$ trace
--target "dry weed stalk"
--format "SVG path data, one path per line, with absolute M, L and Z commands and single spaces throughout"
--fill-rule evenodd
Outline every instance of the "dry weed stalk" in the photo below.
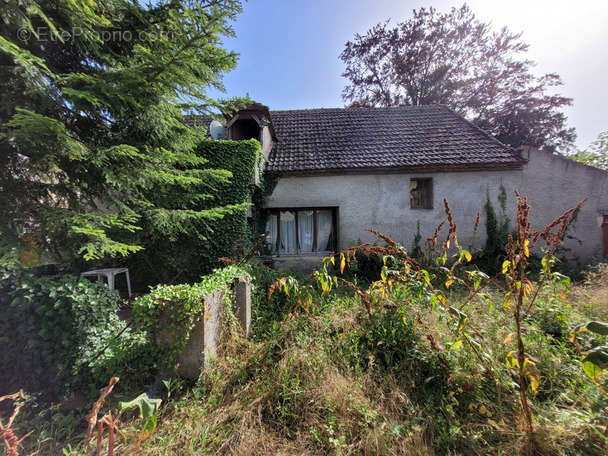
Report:
M 586 200 L 581 201 L 576 207 L 568 210 L 541 230 L 532 232 L 529 220 L 530 214 L 530 206 L 526 198 L 516 192 L 517 200 L 517 217 L 516 222 L 517 240 L 510 234 L 506 248 L 507 258 L 503 264 L 502 271 L 505 276 L 509 291 L 505 299 L 505 307 L 510 308 L 511 298 L 515 297 L 515 307 L 513 312 L 516 328 L 517 355 L 516 362 L 507 360 L 511 367 L 517 367 L 521 410 L 522 410 L 522 428 L 531 442 L 534 432 L 532 418 L 527 392 L 527 378 L 533 390 L 536 394 L 540 380 L 540 376 L 533 362 L 527 356 L 522 336 L 522 322 L 527 316 L 533 307 L 539 292 L 545 281 L 553 278 L 551 267 L 554 261 L 554 254 L 558 246 L 562 244 L 567 227 L 575 220 Z M 546 253 L 543 259 L 543 276 L 535 291 L 533 283 L 525 276 L 531 249 L 534 247 L 534 242 L 542 238 L 546 243 Z M 525 300 L 529 301 L 527 309 L 523 310 Z M 560 227 L 557 231 L 553 231 L 556 227 Z
M 95 454 L 98 455 L 100 450 L 101 440 L 101 435 L 104 423 L 102 419 L 98 422 L 97 418 L 99 411 L 105 402 L 105 398 L 111 392 L 113 388 L 120 379 L 117 377 L 112 377 L 108 385 L 100 390 L 100 398 L 95 402 L 89 415 L 87 415 L 86 420 L 88 423 L 87 436 L 85 440 L 85 447 L 88 453 L 90 450 L 90 443 L 94 435 L 95 426 L 98 425 L 98 436 L 97 449 Z
M 31 432 L 27 434 L 20 439 L 18 439 L 12 427 L 14 420 L 23 404 L 21 403 L 16 406 L 6 426 L 5 426 L 0 419 L 0 435 L 7 450 L 6 456 L 19 456 L 18 448 L 21 442 L 31 434 Z M 0 402 L 7 400 L 26 399 L 22 392 L 20 392 L 13 394 L 0 397 Z M 34 453 L 30 456 L 33 456 L 37 453 Z

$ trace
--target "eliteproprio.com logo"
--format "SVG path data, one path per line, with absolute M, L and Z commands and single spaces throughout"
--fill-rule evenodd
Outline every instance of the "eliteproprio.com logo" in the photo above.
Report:
M 21 41 L 28 41 L 32 39 L 44 42 L 65 42 L 79 39 L 83 39 L 91 41 L 104 42 L 114 41 L 119 42 L 127 42 L 135 40 L 142 41 L 171 40 L 173 36 L 173 32 L 161 31 L 142 31 L 118 30 L 105 30 L 99 31 L 85 30 L 79 27 L 75 27 L 69 30 L 58 31 L 47 27 L 39 27 L 33 30 L 24 27 L 17 30 L 17 38 Z

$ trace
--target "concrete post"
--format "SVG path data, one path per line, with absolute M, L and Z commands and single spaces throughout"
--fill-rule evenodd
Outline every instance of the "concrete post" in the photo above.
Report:
M 221 331 L 224 318 L 223 311 L 223 303 L 224 293 L 219 290 L 215 290 L 204 298 L 204 313 L 196 320 L 188 338 L 186 345 L 178 356 L 178 374 L 183 378 L 190 381 L 196 381 L 200 375 L 200 371 L 212 356 L 216 355 L 221 342 L 222 335 Z M 249 338 L 251 323 L 251 285 L 244 277 L 240 277 L 235 280 L 232 301 L 232 308 L 243 330 L 245 337 Z M 161 335 L 159 339 L 166 343 L 171 343 L 175 337 L 166 332 Z M 168 324 L 171 312 L 167 312 L 161 320 L 161 325 Z
M 243 330 L 244 335 L 246 339 L 249 339 L 251 324 L 251 284 L 243 277 L 236 277 L 234 286 L 233 311 Z

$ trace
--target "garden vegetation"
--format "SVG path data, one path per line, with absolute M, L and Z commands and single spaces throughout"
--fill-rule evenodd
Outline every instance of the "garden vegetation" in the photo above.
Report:
M 137 446 L 139 454 L 447 454 L 553 454 L 558 455 L 603 454 L 606 443 L 605 369 L 608 359 L 604 274 L 602 267 L 587 271 L 584 282 L 572 284 L 568 277 L 554 271 L 556 252 L 566 229 L 583 205 L 570 209 L 549 226 L 533 231 L 528 222 L 531 209 L 524 197 L 519 197 L 515 230 L 508 238 L 500 270 L 493 278 L 471 265 L 471 247 L 463 248 L 447 201 L 446 220 L 428 240 L 422 257 L 414 261 L 403 247 L 377 232 L 378 243 L 355 246 L 328 257 L 313 278 L 284 276 L 258 265 L 228 267 L 191 286 L 161 286 L 135 301 L 140 323 L 133 331 L 115 335 L 115 340 L 141 341 L 148 349 L 149 357 L 131 357 L 126 348 L 121 363 L 109 363 L 107 370 L 90 370 L 82 384 L 107 385 L 114 372 L 118 378 L 104 389 L 104 403 L 91 411 L 92 393 L 76 407 L 69 400 L 43 406 L 32 393 L 7 398 L 20 413 L 9 425 L 17 454 L 86 454 L 86 445 L 99 446 L 100 453 L 130 454 Z M 235 318 L 226 318 L 226 334 L 220 352 L 202 371 L 198 381 L 189 384 L 170 374 L 172 350 L 150 344 L 160 308 L 181 306 L 175 325 L 188 325 L 208 288 L 228 286 L 235 274 L 248 273 L 254 286 L 252 340 L 244 340 L 234 326 Z M 360 266 L 374 256 L 380 259 L 376 277 L 366 278 L 359 275 Z M 538 278 L 530 279 L 530 259 L 540 252 Z M 69 380 L 66 389 L 76 396 L 76 382 Z M 151 406 L 141 402 L 155 398 Z

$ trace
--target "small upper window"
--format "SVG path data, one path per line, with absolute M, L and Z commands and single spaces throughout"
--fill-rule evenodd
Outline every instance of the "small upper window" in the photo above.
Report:
M 428 209 L 432 209 L 433 206 L 432 201 L 432 179 L 429 178 L 425 179 L 411 179 L 410 184 L 410 196 L 411 208 Z

